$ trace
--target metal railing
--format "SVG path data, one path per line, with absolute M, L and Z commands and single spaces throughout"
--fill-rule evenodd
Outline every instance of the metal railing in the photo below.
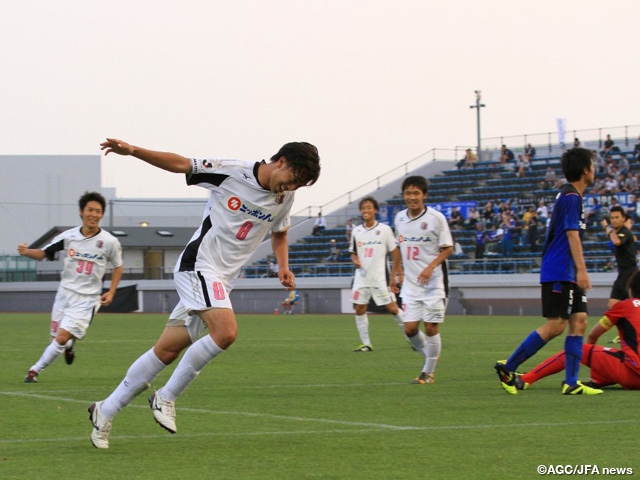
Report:
M 503 257 L 495 255 L 476 260 L 472 258 L 456 258 L 448 260 L 450 274 L 501 274 L 524 273 L 537 273 L 540 261 L 540 256 L 522 257 Z M 354 275 L 354 265 L 350 262 L 316 262 L 314 263 L 294 263 L 289 266 L 296 276 L 324 277 L 349 276 Z M 123 270 L 123 280 L 168 280 L 173 279 L 173 267 L 157 268 L 131 268 Z M 61 272 L 56 270 L 39 272 L 19 271 L 4 272 L 0 277 L 0 282 L 55 281 L 59 281 Z M 588 271 L 593 272 L 607 271 L 612 259 L 612 255 L 606 256 L 586 256 Z M 250 278 L 266 278 L 271 276 L 269 264 L 244 266 L 241 277 Z
M 612 139 L 617 140 L 616 144 L 623 150 L 632 150 L 640 134 L 640 125 L 627 125 L 612 127 L 602 127 L 593 129 L 569 130 L 565 131 L 565 140 L 562 146 L 558 140 L 558 131 L 551 132 L 482 138 L 483 152 L 477 153 L 481 158 L 488 153 L 492 158 L 500 149 L 501 145 L 505 144 L 517 153 L 530 143 L 536 147 L 539 155 L 545 155 L 541 148 L 547 145 L 549 154 L 556 148 L 572 146 L 574 138 L 578 138 L 583 142 L 597 143 L 598 148 L 602 148 L 606 135 L 610 134 Z M 433 148 L 414 158 L 337 197 L 322 205 L 311 205 L 295 213 L 294 216 L 301 216 L 314 217 L 319 212 L 333 211 L 350 203 L 354 199 L 378 189 L 383 185 L 399 178 L 417 167 L 436 160 L 457 162 L 463 157 L 466 149 L 471 148 L 475 150 L 477 146 L 465 145 L 451 149 Z M 622 139 L 622 144 L 617 143 Z

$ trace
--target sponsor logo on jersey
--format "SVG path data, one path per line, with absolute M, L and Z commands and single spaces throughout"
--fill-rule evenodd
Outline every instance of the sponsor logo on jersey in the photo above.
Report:
M 242 204 L 239 211 L 250 216 L 263 221 L 272 222 L 274 219 L 271 213 L 267 212 L 267 213 L 263 212 L 259 207 L 254 209 L 249 207 L 243 203 Z
M 234 196 L 230 198 L 229 199 L 227 203 L 229 209 L 233 211 L 235 211 L 239 209 L 242 205 L 242 201 L 237 197 Z
M 79 252 L 72 248 L 68 250 L 68 256 L 71 258 L 75 258 L 85 260 L 100 260 L 105 259 L 103 255 L 99 253 L 85 253 Z
M 428 236 L 416 236 L 406 237 L 403 235 L 399 235 L 398 239 L 399 243 L 408 242 L 424 242 L 428 243 L 432 241 L 432 238 Z
M 360 247 L 370 245 L 380 245 L 382 242 L 379 240 L 369 240 L 367 241 L 359 241 L 357 242 L 357 246 Z

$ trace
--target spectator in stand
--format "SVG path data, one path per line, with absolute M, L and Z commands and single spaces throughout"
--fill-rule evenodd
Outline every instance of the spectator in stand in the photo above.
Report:
M 483 209 L 482 215 L 483 223 L 484 228 L 487 228 L 493 221 L 494 213 L 495 215 L 493 204 L 490 200 L 485 205 Z
M 557 181 L 557 176 L 555 171 L 552 166 L 548 166 L 545 174 L 544 181 L 546 184 L 546 188 L 544 189 L 552 189 L 555 185 Z
M 597 225 L 599 220 L 602 206 L 598 200 L 596 196 L 591 198 L 587 199 L 587 205 L 584 211 L 585 223 L 587 225 L 593 224 L 593 226 Z
M 486 247 L 487 253 L 494 255 L 499 255 L 499 246 L 501 245 L 503 236 L 503 228 L 498 228 L 495 222 L 491 227 L 491 229 L 488 234 L 486 242 Z
M 539 221 L 537 213 L 533 206 L 531 206 L 532 214 L 529 219 L 529 227 L 527 231 L 527 242 L 529 246 L 532 253 L 537 253 L 538 249 L 537 247 L 538 233 L 538 223 Z
M 605 191 L 604 193 L 608 195 L 618 193 L 618 183 L 616 179 L 612 174 L 608 174 L 606 177 L 605 184 Z
M 513 246 L 516 227 L 516 223 L 512 216 L 510 212 L 504 212 L 501 227 L 503 231 L 502 244 L 502 253 L 504 257 L 513 257 Z
M 633 156 L 635 160 L 639 160 L 640 158 L 640 141 L 634 146 L 633 155 Z M 638 140 L 640 140 L 640 136 L 639 135 Z
M 529 142 L 525 148 L 524 153 L 525 155 L 530 161 L 534 159 L 536 154 L 536 149 Z
M 466 152 L 464 159 L 464 163 L 463 163 L 461 168 L 464 169 L 471 169 L 475 168 L 475 165 L 478 160 L 478 155 L 476 154 L 469 148 Z
M 626 178 L 625 174 L 619 173 L 616 178 L 618 187 L 618 192 L 622 193 L 626 191 L 627 190 L 624 190 Z
M 605 173 L 605 166 L 603 157 L 596 151 L 598 150 L 591 150 L 594 166 L 595 173 Z
M 350 219 L 346 221 L 345 232 L 345 237 L 348 245 L 351 241 L 351 237 L 353 228 L 353 224 L 351 219 Z
M 628 159 L 627 159 L 625 154 L 620 154 L 620 157 L 618 161 L 617 167 L 619 172 L 625 175 L 630 171 L 630 164 Z
M 340 254 L 340 250 L 337 246 L 336 240 L 335 239 L 331 239 L 330 241 L 329 254 L 325 259 L 326 262 L 337 262 Z
M 530 163 L 528 159 L 528 157 L 526 157 L 520 154 L 519 156 L 518 154 L 518 159 L 516 164 L 517 172 L 517 177 L 519 178 L 523 178 L 526 176 L 526 172 L 530 170 Z
M 619 180 L 619 188 L 621 192 L 627 192 L 632 193 L 637 190 L 637 182 L 634 173 L 630 171 L 624 175 L 622 180 Z
M 479 221 L 476 225 L 476 229 L 474 234 L 475 236 L 475 260 L 482 259 L 484 256 L 486 242 L 487 244 L 488 237 L 482 225 Z
M 631 221 L 631 226 L 628 226 L 629 229 L 632 230 L 633 224 L 637 217 L 637 202 L 635 194 L 629 195 L 628 204 L 629 206 L 624 209 L 628 219 Z
M 453 255 L 464 255 L 464 252 L 461 245 L 458 241 L 454 241 L 453 250 Z
M 579 139 L 579 138 L 576 137 L 575 139 L 574 137 L 573 148 L 582 148 L 582 145 Z
M 604 162 L 605 172 L 607 174 L 611 174 L 615 172 L 614 168 L 618 168 L 612 156 L 608 154 L 605 158 Z
M 504 145 L 502 145 L 501 150 L 500 163 L 501 165 L 505 165 L 510 162 L 513 162 L 515 158 L 513 152 Z
M 554 186 L 555 191 L 556 190 L 559 190 L 567 183 L 566 178 L 563 177 L 559 179 L 558 180 Z
M 538 204 L 538 208 L 536 210 L 537 217 L 539 222 L 542 224 L 546 226 L 547 221 L 549 216 L 549 212 L 545 202 L 544 200 L 540 200 Z
M 528 245 L 528 231 L 531 217 L 535 212 L 535 207 L 536 206 L 532 205 L 526 208 L 522 216 L 522 245 Z
M 318 215 L 317 219 L 315 220 L 312 232 L 312 235 L 317 235 L 326 229 L 326 220 L 323 216 L 321 212 L 319 212 Z
M 278 278 L 279 276 L 279 266 L 277 262 L 271 257 L 270 256 L 269 265 L 269 270 L 267 276 L 273 278 Z
M 476 208 L 477 207 L 471 207 L 469 213 L 468 218 L 464 221 L 465 226 L 474 227 L 480 220 L 480 214 Z
M 604 148 L 601 153 L 604 155 L 606 155 L 613 152 L 615 147 L 614 141 L 611 138 L 610 134 L 606 134 L 606 139 L 604 143 Z
M 455 228 L 459 228 L 463 225 L 464 219 L 458 208 L 454 206 L 452 209 L 449 220 L 449 226 L 451 229 Z

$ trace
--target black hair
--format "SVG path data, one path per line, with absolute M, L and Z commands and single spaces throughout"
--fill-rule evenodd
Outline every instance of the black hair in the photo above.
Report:
M 624 218 L 625 217 L 627 216 L 625 211 L 623 207 L 619 205 L 616 205 L 612 207 L 611 206 L 609 214 L 610 213 L 617 212 L 621 214 Z
M 414 186 L 421 190 L 425 195 L 428 191 L 428 183 L 426 178 L 422 176 L 416 175 L 414 176 L 410 176 L 405 179 L 402 184 L 401 189 L 403 193 L 408 186 Z
M 106 211 L 106 201 L 104 197 L 100 193 L 96 192 L 86 192 L 79 198 L 79 203 L 80 211 L 84 210 L 88 202 L 93 201 L 100 203 L 102 210 L 103 215 Z
M 561 163 L 563 174 L 568 182 L 574 182 L 579 181 L 582 177 L 583 173 L 591 167 L 593 161 L 592 158 L 592 154 L 589 150 L 582 148 L 571 148 L 564 152 L 561 158 Z
M 319 176 L 321 170 L 318 149 L 312 144 L 305 142 L 292 142 L 284 144 L 277 153 L 271 157 L 270 162 L 277 162 L 281 157 L 285 157 L 286 164 L 292 171 L 294 176 L 293 181 L 300 185 L 311 186 L 316 182 Z
M 362 207 L 362 204 L 366 202 L 371 202 L 373 205 L 375 210 L 379 212 L 379 205 L 376 199 L 370 196 L 366 196 L 361 199 L 359 203 L 359 209 L 363 208 Z

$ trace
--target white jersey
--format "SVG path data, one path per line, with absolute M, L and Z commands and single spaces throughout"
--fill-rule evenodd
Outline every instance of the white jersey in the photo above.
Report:
M 418 285 L 418 276 L 439 254 L 441 249 L 453 245 L 452 237 L 445 216 L 437 210 L 427 207 L 423 213 L 416 218 L 411 219 L 406 209 L 397 213 L 394 224 L 397 238 L 400 246 L 404 269 L 404 280 L 400 295 L 404 301 L 421 300 L 432 298 L 445 298 L 448 294 L 448 281 L 446 261 L 434 269 L 433 275 L 427 285 Z
M 349 253 L 354 253 L 358 256 L 361 266 L 355 273 L 353 288 L 354 290 L 362 287 L 383 287 L 387 285 L 387 266 L 386 264 L 387 254 L 397 248 L 398 244 L 391 229 L 388 225 L 376 222 L 373 227 L 367 228 L 364 224 L 354 227 L 352 231 L 352 238 L 349 248 Z
M 180 256 L 175 268 L 175 272 L 193 272 L 207 270 L 224 283 L 225 288 L 230 291 L 244 264 L 258 247 L 268 233 L 286 231 L 290 225 L 289 215 L 294 199 L 294 192 L 289 191 L 274 193 L 260 185 L 257 179 L 259 162 L 235 160 L 192 159 L 192 173 L 187 175 L 187 184 L 196 185 L 210 190 L 210 195 L 204 214 L 202 223 L 192 237 Z
M 116 237 L 102 229 L 95 235 L 91 237 L 85 237 L 81 231 L 81 227 L 75 227 L 59 234 L 47 245 L 42 249 L 45 253 L 47 259 L 54 260 L 57 252 L 66 251 L 64 260 L 60 286 L 80 294 L 87 295 L 102 294 L 102 283 L 108 262 L 115 268 L 123 265 L 122 256 L 122 247 Z

